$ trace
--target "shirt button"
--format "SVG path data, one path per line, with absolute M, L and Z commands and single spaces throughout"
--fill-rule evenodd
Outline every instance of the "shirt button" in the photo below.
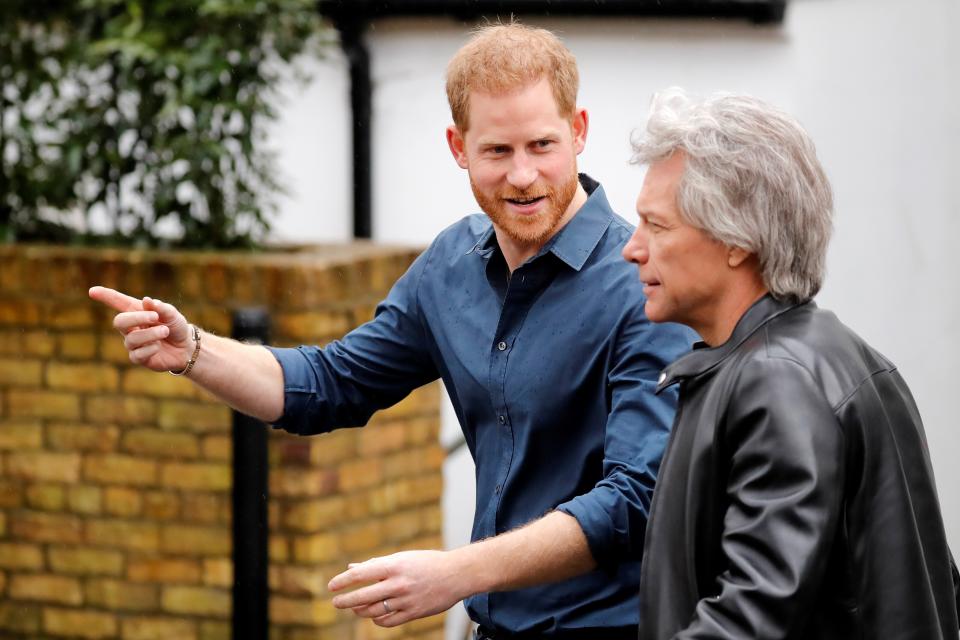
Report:
M 501 485 L 497 485 L 495 488 L 495 494 L 499 495 L 501 491 Z
M 502 425 L 506 423 L 506 419 L 504 415 L 499 415 L 498 418 L 499 423 Z
M 508 344 L 504 341 L 500 341 L 497 346 L 498 350 L 502 351 L 506 350 Z

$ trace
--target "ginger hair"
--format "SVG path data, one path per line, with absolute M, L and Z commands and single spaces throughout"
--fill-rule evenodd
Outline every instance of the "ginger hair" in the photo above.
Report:
M 575 112 L 579 78 L 575 57 L 553 33 L 545 29 L 529 27 L 516 22 L 496 24 L 479 28 L 468 43 L 455 54 L 447 68 L 446 91 L 454 123 L 462 134 L 469 128 L 469 97 L 471 91 L 495 95 L 507 93 L 524 88 L 546 78 L 550 84 L 560 115 L 572 118 Z

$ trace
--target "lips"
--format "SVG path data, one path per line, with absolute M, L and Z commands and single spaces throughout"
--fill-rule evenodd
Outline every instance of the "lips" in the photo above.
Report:
M 520 213 L 530 213 L 538 209 L 538 205 L 545 200 L 546 200 L 547 196 L 536 196 L 538 197 L 526 198 L 505 198 L 505 201 L 516 211 Z

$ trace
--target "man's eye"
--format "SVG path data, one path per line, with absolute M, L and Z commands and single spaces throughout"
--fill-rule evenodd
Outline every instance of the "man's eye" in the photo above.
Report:
M 539 148 L 544 148 L 548 147 L 552 144 L 552 140 L 538 140 L 535 145 Z

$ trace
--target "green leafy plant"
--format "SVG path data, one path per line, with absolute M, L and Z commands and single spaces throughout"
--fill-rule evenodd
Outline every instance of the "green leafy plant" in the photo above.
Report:
M 275 117 L 277 82 L 300 53 L 319 55 L 326 33 L 313 0 L 3 0 L 0 4 L 0 242 L 33 240 L 94 244 L 226 248 L 253 246 L 267 231 L 279 186 L 264 138 L 266 124 Z

